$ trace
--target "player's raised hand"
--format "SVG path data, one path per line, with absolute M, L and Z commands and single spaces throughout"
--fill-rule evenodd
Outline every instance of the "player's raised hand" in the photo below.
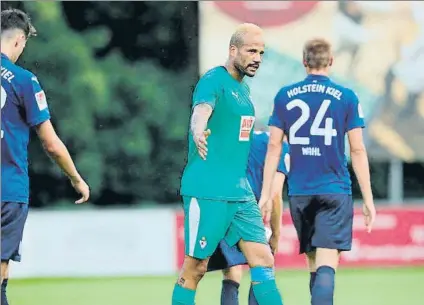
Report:
M 72 185 L 76 191 L 78 193 L 82 195 L 82 196 L 79 200 L 75 201 L 76 204 L 80 204 L 88 201 L 88 200 L 90 196 L 90 191 L 89 187 L 85 181 L 81 178 L 80 178 L 76 180 L 71 180 Z
M 369 202 L 364 202 L 363 207 L 363 212 L 365 225 L 367 229 L 368 234 L 369 233 L 372 231 L 373 225 L 375 221 L 376 215 L 376 211 L 375 206 L 373 201 Z
M 205 160 L 206 160 L 207 152 L 208 151 L 207 144 L 207 139 L 210 135 L 212 130 L 208 129 L 201 134 L 197 136 L 195 134 L 193 137 L 195 143 L 199 154 L 202 159 Z

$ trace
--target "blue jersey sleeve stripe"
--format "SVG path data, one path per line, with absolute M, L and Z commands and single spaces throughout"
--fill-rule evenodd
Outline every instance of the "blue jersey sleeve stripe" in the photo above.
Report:
M 350 126 L 348 126 L 347 131 L 348 131 L 358 128 L 365 128 L 365 124 L 363 123 L 359 123 L 361 124 L 354 124 Z
M 31 127 L 33 127 L 45 122 L 46 121 L 50 119 L 50 114 L 48 112 L 44 112 L 44 113 L 40 115 L 40 116 L 33 120 L 28 122 L 28 125 Z
M 269 121 L 268 126 L 271 126 L 276 127 L 282 130 L 284 130 L 284 129 L 281 122 L 277 119 L 275 119 L 271 117 Z
M 277 172 L 279 172 L 285 175 L 289 174 L 288 173 L 284 165 L 284 168 L 277 168 Z

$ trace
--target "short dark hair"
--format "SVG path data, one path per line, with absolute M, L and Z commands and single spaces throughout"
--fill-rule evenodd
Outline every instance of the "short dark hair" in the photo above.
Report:
M 324 39 L 320 38 L 315 38 L 317 39 L 312 39 L 306 42 L 303 52 L 303 59 L 306 66 L 312 69 L 318 69 L 327 67 L 330 63 L 331 59 L 331 46 L 329 42 Z
M 36 36 L 36 30 L 32 24 L 29 16 L 24 12 L 18 9 L 8 9 L 1 12 L 1 31 L 3 32 L 9 30 L 17 29 L 22 30 L 27 38 L 32 36 Z

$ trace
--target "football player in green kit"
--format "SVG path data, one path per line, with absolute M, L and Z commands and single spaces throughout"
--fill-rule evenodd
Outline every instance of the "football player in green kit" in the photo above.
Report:
M 263 31 L 255 24 L 242 24 L 237 28 L 230 41 L 228 62 L 223 66 L 215 67 L 204 74 L 197 84 L 193 97 L 192 113 L 190 125 L 188 160 L 182 178 L 181 193 L 183 197 L 185 217 L 185 260 L 173 292 L 172 305 L 194 305 L 197 285 L 206 272 L 209 258 L 214 252 L 221 240 L 225 239 L 230 246 L 237 244 L 245 256 L 251 269 L 251 277 L 254 293 L 259 305 L 282 305 L 282 299 L 276 286 L 273 267 L 274 259 L 267 241 L 262 215 L 246 176 L 246 171 L 255 116 L 254 107 L 252 103 L 248 86 L 243 80 L 244 76 L 253 77 L 260 65 L 264 51 Z M 271 210 L 264 212 L 266 220 L 270 219 Z

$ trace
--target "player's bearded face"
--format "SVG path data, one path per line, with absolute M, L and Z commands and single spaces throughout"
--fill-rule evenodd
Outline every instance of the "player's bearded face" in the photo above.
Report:
M 239 48 L 238 48 L 234 63 L 236 68 L 245 75 L 252 77 L 255 75 L 262 61 L 262 57 L 264 52 L 264 44 L 261 39 L 256 39 L 259 41 L 255 41 L 252 39 L 253 41 L 248 43 L 247 44 L 245 40 L 245 44 Z

